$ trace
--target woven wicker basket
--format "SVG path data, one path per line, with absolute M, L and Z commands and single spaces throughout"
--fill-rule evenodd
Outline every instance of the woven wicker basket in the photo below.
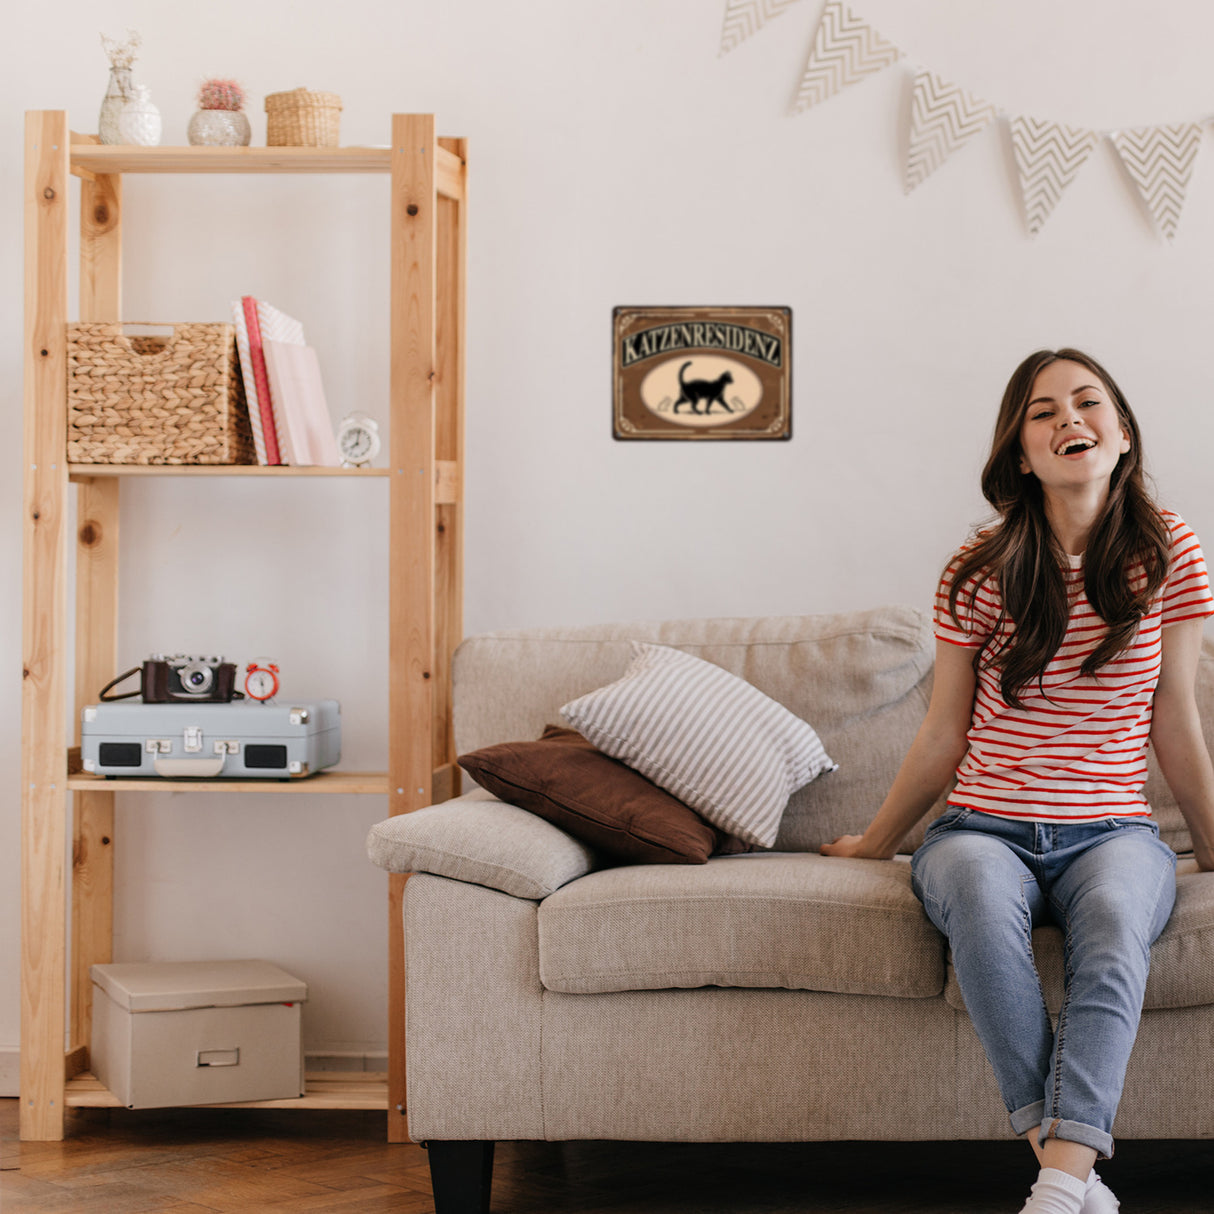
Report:
M 68 324 L 68 463 L 99 464 L 256 464 L 256 456 L 236 349 L 234 325 L 219 323 L 176 324 L 170 337 L 126 336 L 120 323 Z
M 340 96 L 332 93 L 311 92 L 301 87 L 290 91 L 266 95 L 264 102 L 267 119 L 267 146 L 303 146 L 336 147 L 339 142 L 339 127 L 342 105 Z

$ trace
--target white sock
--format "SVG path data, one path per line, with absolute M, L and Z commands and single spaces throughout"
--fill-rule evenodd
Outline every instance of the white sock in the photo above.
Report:
M 1030 1197 L 1019 1214 L 1081 1214 L 1087 1190 L 1087 1182 L 1058 1169 L 1044 1168 L 1040 1172 L 1037 1182 L 1033 1185 Z
M 1115 1214 L 1120 1208 L 1120 1204 L 1113 1193 L 1093 1169 L 1086 1180 L 1086 1188 L 1082 1214 Z

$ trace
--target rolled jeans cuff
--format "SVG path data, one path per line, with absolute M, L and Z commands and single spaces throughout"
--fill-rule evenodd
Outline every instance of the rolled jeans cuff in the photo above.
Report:
M 1045 1105 L 1044 1100 L 1040 1100 L 1016 1110 L 1010 1114 L 1010 1121 L 1014 1133 L 1021 1137 L 1042 1124 L 1045 1114 Z
M 1110 1134 L 1098 1128 L 1081 1122 L 1047 1118 L 1042 1121 L 1038 1144 L 1044 1146 L 1048 1139 L 1054 1138 L 1081 1144 L 1095 1150 L 1100 1158 L 1111 1159 L 1114 1152 L 1114 1140 Z

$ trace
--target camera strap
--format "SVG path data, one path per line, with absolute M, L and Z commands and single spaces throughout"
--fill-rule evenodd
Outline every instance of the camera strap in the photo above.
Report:
M 116 701 L 141 695 L 142 688 L 119 694 L 107 694 L 115 687 L 130 677 L 141 673 L 142 667 L 136 666 L 116 677 L 103 687 L 99 694 L 99 699 L 105 702 Z

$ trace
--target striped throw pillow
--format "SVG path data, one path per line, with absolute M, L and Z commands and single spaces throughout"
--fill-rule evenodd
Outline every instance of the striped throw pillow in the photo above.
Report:
M 813 728 L 752 685 L 711 663 L 671 647 L 633 642 L 633 657 L 621 679 L 564 705 L 560 713 L 597 748 L 627 764 L 695 810 L 720 829 L 762 847 L 772 847 L 790 794 L 821 774 L 836 769 Z

